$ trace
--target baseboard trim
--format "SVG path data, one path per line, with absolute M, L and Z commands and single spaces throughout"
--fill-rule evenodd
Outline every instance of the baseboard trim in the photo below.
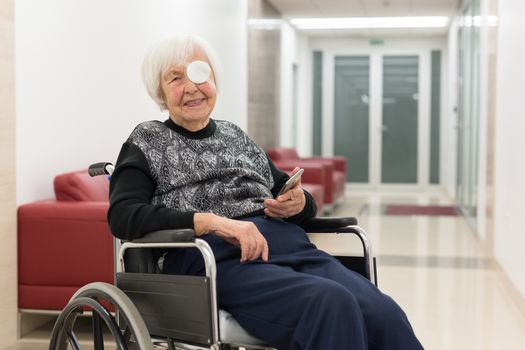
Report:
M 525 318 L 525 296 L 523 296 L 512 281 L 508 275 L 496 259 L 492 259 L 494 260 L 494 265 L 496 269 L 498 276 L 499 280 L 501 281 L 503 286 L 508 293 L 512 301 L 513 301 L 521 315 Z

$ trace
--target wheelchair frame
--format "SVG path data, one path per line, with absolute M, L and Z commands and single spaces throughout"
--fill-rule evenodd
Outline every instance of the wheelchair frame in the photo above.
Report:
M 135 348 L 147 350 L 152 349 L 154 344 L 173 350 L 178 348 L 191 350 L 202 349 L 220 350 L 244 348 L 252 350 L 273 348 L 254 338 L 255 343 L 251 343 L 248 334 L 237 339 L 223 339 L 219 319 L 219 311 L 216 292 L 216 266 L 213 252 L 207 242 L 196 237 L 194 231 L 190 229 L 181 230 L 165 230 L 153 232 L 133 241 L 125 242 L 115 241 L 116 265 L 115 286 L 105 283 L 95 282 L 85 286 L 75 293 L 58 318 L 53 329 L 49 350 L 66 350 L 69 344 L 74 350 L 81 349 L 80 344 L 73 330 L 76 318 L 85 311 L 86 307 L 92 310 L 93 341 L 95 350 L 104 350 L 102 322 L 106 324 L 115 340 L 118 350 L 128 349 L 129 345 L 134 344 Z M 356 218 L 312 218 L 303 227 L 307 233 L 351 233 L 357 235 L 361 242 L 364 256 L 336 256 L 346 267 L 358 272 L 377 285 L 377 278 L 375 260 L 372 255 L 371 245 L 365 230 L 358 226 Z M 205 263 L 205 276 L 170 275 L 155 273 L 147 273 L 157 270 L 156 261 L 151 261 L 151 249 L 180 249 L 195 248 L 200 251 Z M 96 176 L 108 171 L 100 171 L 101 164 L 105 166 L 110 163 L 97 163 Z M 115 307 L 115 318 L 108 310 L 107 302 Z M 170 314 L 166 315 L 166 310 L 170 310 Z

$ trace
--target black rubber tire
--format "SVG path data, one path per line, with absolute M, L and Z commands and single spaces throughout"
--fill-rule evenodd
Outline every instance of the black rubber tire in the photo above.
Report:
M 140 314 L 135 306 L 126 294 L 113 285 L 101 282 L 94 282 L 84 286 L 77 291 L 70 300 L 70 302 L 63 312 L 69 314 L 82 312 L 73 309 L 78 308 L 79 301 L 90 301 L 85 299 L 100 300 L 105 300 L 114 305 L 129 327 L 134 339 L 136 348 L 143 350 L 153 350 L 153 346 L 150 335 L 144 322 Z M 62 328 L 71 326 L 65 323 L 70 317 L 70 315 L 62 315 L 58 318 L 52 333 L 49 350 L 63 350 L 67 349 L 67 339 Z M 74 314 L 70 323 L 74 323 L 76 317 Z M 76 305 L 74 308 L 70 305 Z

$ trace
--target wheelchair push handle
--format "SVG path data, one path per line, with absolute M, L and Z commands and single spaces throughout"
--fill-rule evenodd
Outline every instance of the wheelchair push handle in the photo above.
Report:
M 97 163 L 91 164 L 88 168 L 88 172 L 90 176 L 95 177 L 93 176 L 107 175 L 111 176 L 114 170 L 114 167 L 112 163 L 106 162 L 99 162 Z

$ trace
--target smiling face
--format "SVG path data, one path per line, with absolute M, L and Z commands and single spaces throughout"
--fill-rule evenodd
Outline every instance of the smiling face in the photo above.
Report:
M 203 128 L 207 125 L 211 113 L 215 105 L 216 99 L 216 92 L 215 81 L 213 75 L 213 70 L 209 79 L 205 82 L 201 84 L 195 84 L 186 76 L 186 65 L 175 64 L 169 67 L 162 73 L 161 78 L 160 85 L 165 104 L 170 113 L 170 118 L 177 124 L 190 131 L 197 131 Z M 206 56 L 200 53 L 195 53 L 190 57 L 189 62 L 200 60 L 209 63 Z

